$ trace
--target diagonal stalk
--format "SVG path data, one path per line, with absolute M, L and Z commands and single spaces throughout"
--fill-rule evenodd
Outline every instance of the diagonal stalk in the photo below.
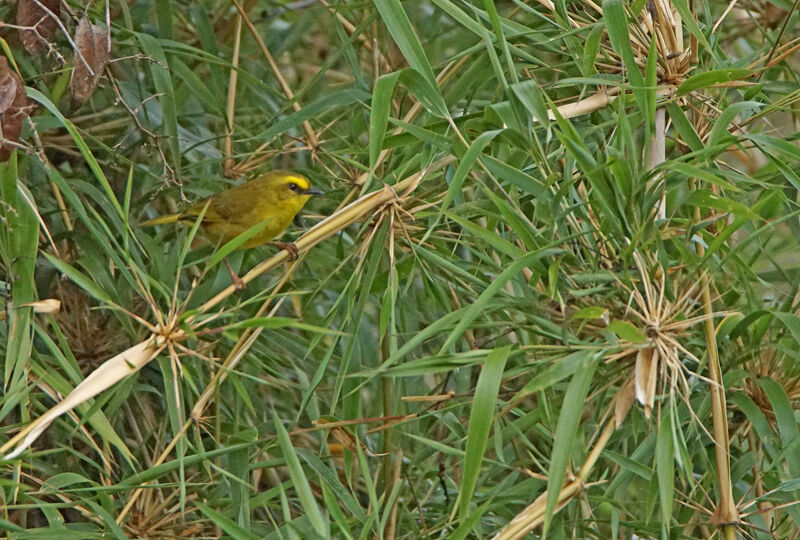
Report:
M 559 511 L 574 497 L 581 492 L 600 456 L 615 430 L 622 424 L 628 413 L 634 400 L 633 380 L 630 380 L 618 390 L 616 396 L 612 401 L 606 415 L 608 418 L 598 438 L 576 477 L 562 488 L 558 496 L 555 512 Z M 547 489 L 537 499 L 516 516 L 499 532 L 494 536 L 492 540 L 515 540 L 523 538 L 531 531 L 544 522 L 548 495 Z
M 707 273 L 703 272 L 700 279 L 702 296 L 703 311 L 708 317 L 704 323 L 706 341 L 707 345 L 711 400 L 713 431 L 719 488 L 719 495 L 716 509 L 712 519 L 713 523 L 721 526 L 722 536 L 726 540 L 734 540 L 736 533 L 736 525 L 739 521 L 739 516 L 732 493 L 732 486 L 730 464 L 730 452 L 728 428 L 726 412 L 726 402 L 713 320 L 710 316 L 713 312 L 710 287 Z M 702 258 L 705 253 L 704 243 L 697 242 L 696 247 L 698 256 Z M 701 218 L 699 206 L 695 211 L 695 219 L 698 223 Z M 692 191 L 696 186 L 692 180 Z

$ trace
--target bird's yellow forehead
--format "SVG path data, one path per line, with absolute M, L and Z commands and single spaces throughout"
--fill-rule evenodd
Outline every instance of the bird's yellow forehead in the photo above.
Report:
M 310 182 L 306 178 L 298 176 L 288 175 L 285 179 L 285 183 L 295 183 L 300 189 L 304 191 L 310 188 Z

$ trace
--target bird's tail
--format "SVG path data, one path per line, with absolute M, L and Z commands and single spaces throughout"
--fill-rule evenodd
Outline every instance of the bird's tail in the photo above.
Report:
M 176 222 L 180 219 L 181 215 L 176 213 L 157 217 L 143 222 L 138 225 L 140 227 L 146 227 Z

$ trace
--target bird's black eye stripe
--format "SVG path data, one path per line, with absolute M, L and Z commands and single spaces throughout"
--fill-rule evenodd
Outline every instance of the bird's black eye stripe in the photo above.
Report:
M 289 189 L 293 191 L 298 191 L 299 187 L 296 183 L 290 183 L 289 185 Z

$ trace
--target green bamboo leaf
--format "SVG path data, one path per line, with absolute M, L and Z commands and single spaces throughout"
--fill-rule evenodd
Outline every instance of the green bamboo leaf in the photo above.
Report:
M 602 7 L 607 30 L 613 49 L 621 56 L 635 97 L 642 113 L 646 115 L 648 100 L 644 81 L 639 67 L 635 59 L 630 43 L 627 16 L 621 0 L 604 0 Z
M 710 184 L 716 185 L 726 190 L 733 192 L 740 192 L 743 190 L 736 185 L 718 176 L 709 170 L 687 163 L 671 160 L 665 162 L 661 168 L 665 171 L 679 173 L 686 177 L 701 180 Z
M 581 61 L 581 71 L 584 76 L 590 76 L 598 73 L 595 64 L 601 43 L 603 34 L 605 30 L 605 25 L 601 22 L 592 25 L 589 34 L 586 39 L 584 45 L 583 53 Z
M 242 321 L 225 326 L 225 330 L 237 330 L 245 328 L 263 328 L 267 329 L 290 328 L 326 334 L 338 334 L 343 335 L 341 332 L 305 323 L 299 320 L 285 317 L 253 317 Z
M 359 89 L 344 89 L 334 93 L 325 95 L 318 100 L 306 105 L 300 110 L 288 115 L 263 131 L 255 135 L 254 139 L 262 141 L 267 141 L 279 135 L 298 127 L 304 122 L 332 108 L 341 108 L 355 103 L 368 101 L 371 97 L 369 93 Z
M 674 468 L 674 457 L 672 407 L 664 406 L 661 414 L 656 445 L 655 466 L 658 482 L 663 530 L 669 530 L 673 511 L 672 504 L 675 497 L 674 484 L 675 473 Z
M 11 278 L 11 294 L 10 303 L 13 309 L 8 310 L 8 321 L 1 324 L 7 325 L 7 338 L 5 354 L 3 387 L 6 391 L 10 384 L 15 390 L 26 386 L 25 370 L 31 354 L 32 338 L 33 308 L 18 307 L 36 300 L 35 273 L 39 239 L 39 222 L 37 218 L 38 211 L 35 200 L 30 192 L 18 179 L 17 157 L 19 153 L 14 152 L 7 164 L 0 164 L 0 218 L 3 230 L 0 234 L 0 252 L 8 265 L 7 270 Z
M 375 5 L 392 37 L 411 67 L 427 79 L 429 83 L 433 83 L 435 79 L 433 71 L 408 17 L 401 4 L 398 0 L 375 0 Z
M 374 168 L 382 148 L 383 142 L 385 135 L 393 96 L 396 85 L 401 73 L 399 70 L 379 77 L 374 86 L 372 95 L 371 106 L 369 136 L 369 148 L 370 170 L 374 172 Z
M 124 213 L 108 180 L 85 140 L 81 136 L 73 124 L 67 120 L 54 104 L 43 94 L 37 90 L 30 88 L 26 88 L 28 97 L 43 105 L 68 132 L 75 143 L 93 174 L 100 183 L 108 199 L 120 219 L 124 219 Z
M 43 251 L 42 255 L 61 272 L 95 298 L 108 305 L 115 305 L 111 297 L 103 290 L 94 283 L 90 278 L 68 263 L 49 254 Z
M 707 71 L 691 76 L 682 83 L 680 85 L 677 90 L 677 95 L 681 96 L 702 88 L 707 88 L 722 83 L 748 78 L 755 73 L 753 70 L 743 69 L 722 69 Z
M 537 82 L 533 80 L 529 80 L 512 85 L 511 90 L 523 105 L 539 123 L 546 125 L 549 123 L 548 107 L 542 95 L 542 91 Z
M 715 208 L 724 212 L 728 212 L 740 217 L 750 220 L 760 220 L 760 216 L 742 204 L 707 190 L 696 190 L 691 195 L 688 202 L 693 205 L 703 208 Z
M 603 317 L 608 311 L 607 307 L 599 306 L 592 306 L 583 308 L 574 313 L 571 318 L 574 319 L 599 319 Z
M 141 44 L 144 51 L 151 58 L 150 69 L 158 96 L 158 100 L 161 105 L 163 117 L 163 128 L 171 155 L 173 169 L 177 177 L 181 177 L 182 160 L 178 138 L 178 129 L 177 108 L 170 68 L 160 42 L 154 37 L 148 34 L 138 32 L 134 34 Z
M 505 346 L 494 350 L 488 355 L 480 373 L 476 387 L 473 404 L 471 410 L 467 438 L 463 474 L 458 498 L 459 520 L 464 521 L 469 517 L 470 505 L 478 479 L 497 404 L 497 398 L 506 362 L 510 352 L 510 346 Z
M 199 501 L 195 501 L 194 504 L 207 517 L 229 535 L 236 540 L 255 540 L 261 537 L 252 533 L 240 526 L 226 515 L 213 509 L 209 506 Z
M 672 4 L 676 9 L 681 17 L 683 23 L 692 35 L 698 39 L 699 43 L 703 45 L 716 61 L 718 61 L 718 56 L 716 51 L 708 41 L 705 35 L 700 28 L 694 16 L 692 9 L 690 9 L 688 0 L 675 0 Z
M 288 467 L 292 483 L 305 514 L 309 519 L 319 538 L 330 538 L 329 523 L 324 517 L 316 501 L 303 469 L 288 434 L 279 417 L 275 414 L 274 421 L 278 442 Z
M 580 366 L 584 365 L 588 357 L 592 354 L 591 351 L 585 350 L 576 352 L 562 359 L 555 360 L 545 369 L 528 382 L 523 388 L 519 390 L 511 400 L 512 403 L 516 403 L 526 396 L 551 387 L 562 380 L 573 375 Z
M 720 143 L 723 137 L 729 135 L 728 128 L 730 124 L 736 117 L 753 111 L 762 107 L 763 104 L 751 101 L 745 101 L 732 104 L 725 109 L 717 118 L 706 143 L 708 147 L 712 147 Z
M 420 75 L 421 79 L 420 83 L 425 85 L 433 101 L 432 106 L 442 116 L 448 116 L 447 109 L 438 87 L 433 71 L 408 17 L 399 0 L 375 0 L 375 4 L 387 29 L 405 58 L 416 73 Z
M 547 498 L 544 524 L 542 534 L 546 537 L 557 503 L 558 497 L 564 483 L 567 466 L 572 455 L 574 441 L 579 427 L 580 416 L 585 405 L 585 401 L 598 361 L 598 354 L 592 353 L 585 358 L 582 367 L 578 369 L 570 382 L 564 397 L 558 419 L 551 456 L 552 456 L 548 472 Z
M 647 342 L 647 337 L 634 325 L 628 321 L 614 320 L 608 325 L 607 329 L 621 338 L 634 343 L 638 343 L 642 344 Z
M 687 144 L 692 151 L 697 152 L 702 151 L 705 146 L 691 123 L 686 116 L 682 108 L 673 102 L 666 103 L 666 109 L 675 127 L 684 143 Z

